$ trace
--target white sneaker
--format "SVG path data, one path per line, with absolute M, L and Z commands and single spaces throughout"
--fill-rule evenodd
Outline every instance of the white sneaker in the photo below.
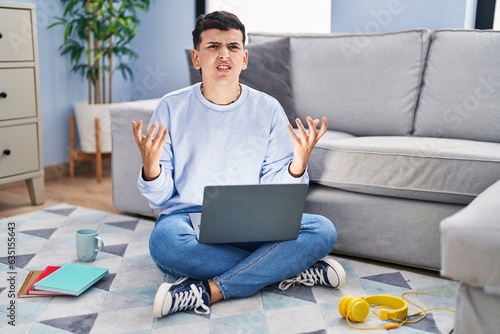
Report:
M 332 287 L 336 289 L 343 287 L 347 284 L 347 275 L 342 265 L 331 257 L 327 256 L 317 262 L 309 268 L 295 277 L 281 281 L 278 286 L 283 291 L 296 284 L 296 283 L 308 286 L 320 285 Z

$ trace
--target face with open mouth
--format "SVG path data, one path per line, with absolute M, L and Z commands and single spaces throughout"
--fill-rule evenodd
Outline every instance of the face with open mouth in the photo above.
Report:
M 224 81 L 227 83 L 237 82 L 240 74 L 242 70 L 246 69 L 248 60 L 248 51 L 244 49 L 242 32 L 236 29 L 230 29 L 226 31 L 217 29 L 209 29 L 201 32 L 201 42 L 199 48 L 192 51 L 192 56 L 193 64 L 196 69 L 202 69 L 203 82 L 212 81 Z

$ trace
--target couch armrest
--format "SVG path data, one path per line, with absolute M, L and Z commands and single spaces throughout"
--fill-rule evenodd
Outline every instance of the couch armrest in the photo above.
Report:
M 152 217 L 156 217 L 159 214 L 150 208 L 148 202 L 139 192 L 137 188 L 137 179 L 142 164 L 140 153 L 133 136 L 131 122 L 141 120 L 146 124 L 143 128 L 144 132 L 149 121 L 160 99 L 152 99 L 139 101 L 124 103 L 110 110 L 112 146 L 112 173 L 113 203 L 116 208 L 124 211 Z
M 496 287 L 500 287 L 500 197 L 500 181 L 497 181 L 478 196 L 465 208 L 453 215 L 445 219 L 440 223 L 441 239 L 442 275 L 473 286 L 483 286 L 487 289 Z

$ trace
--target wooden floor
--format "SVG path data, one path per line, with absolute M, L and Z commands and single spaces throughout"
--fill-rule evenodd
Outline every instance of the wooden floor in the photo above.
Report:
M 41 205 L 32 205 L 29 196 L 25 182 L 23 181 L 0 185 L 0 218 L 3 218 L 19 214 L 30 212 L 62 203 L 77 205 L 109 212 L 120 213 L 124 213 L 114 208 L 112 198 L 112 193 L 111 170 L 109 164 L 103 167 L 103 178 L 102 183 L 97 183 L 93 166 L 88 161 L 89 165 L 83 166 L 75 171 L 75 176 L 73 179 L 69 178 L 67 171 L 60 167 L 50 167 L 46 168 L 45 188 L 45 203 Z M 60 172 L 51 169 L 60 168 Z

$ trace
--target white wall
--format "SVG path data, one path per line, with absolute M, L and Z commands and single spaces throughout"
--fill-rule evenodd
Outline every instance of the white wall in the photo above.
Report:
M 431 29 L 452 28 L 473 28 L 475 20 L 475 11 L 477 0 L 332 0 L 332 31 L 337 32 L 351 31 L 372 32 L 378 32 L 395 31 L 423 27 Z

